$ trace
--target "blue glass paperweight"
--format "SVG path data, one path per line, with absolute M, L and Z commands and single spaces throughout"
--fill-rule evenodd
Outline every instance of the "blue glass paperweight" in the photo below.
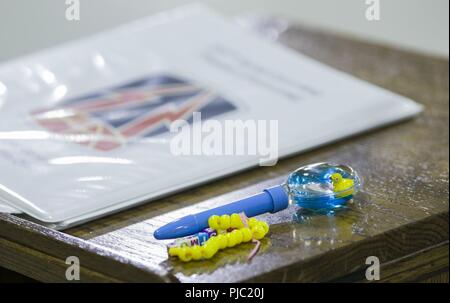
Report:
M 289 195 L 290 203 L 295 204 L 305 209 L 315 211 L 328 211 L 337 209 L 343 207 L 345 203 L 352 199 L 354 195 L 361 187 L 361 181 L 359 176 L 351 167 L 344 165 L 338 165 L 327 163 L 317 163 L 302 167 L 291 173 L 288 178 L 285 185 Z

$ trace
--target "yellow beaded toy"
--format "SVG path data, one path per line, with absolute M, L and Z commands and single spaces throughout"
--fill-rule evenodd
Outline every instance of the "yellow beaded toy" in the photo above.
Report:
M 217 231 L 217 236 L 210 237 L 203 245 L 185 246 L 179 246 L 169 247 L 168 254 L 173 257 L 177 256 L 181 261 L 188 262 L 192 260 L 210 259 L 220 250 L 229 247 L 233 247 L 241 243 L 248 242 L 252 240 L 257 242 L 257 246 L 249 257 L 250 258 L 257 252 L 260 244 L 258 240 L 262 239 L 269 231 L 269 226 L 266 222 L 260 221 L 254 218 L 247 219 L 245 215 L 235 214 L 230 215 L 232 216 L 226 215 L 219 216 L 215 215 L 211 216 L 208 220 L 209 227 Z

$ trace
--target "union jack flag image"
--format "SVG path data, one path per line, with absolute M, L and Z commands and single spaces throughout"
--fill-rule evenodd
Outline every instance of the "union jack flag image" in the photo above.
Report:
M 216 93 L 176 77 L 164 75 L 159 75 L 142 79 L 92 94 L 68 100 L 54 107 L 35 110 L 31 114 L 34 120 L 41 126 L 53 133 L 78 137 L 83 139 L 73 141 L 101 151 L 108 151 L 116 149 L 132 141 L 142 138 L 160 135 L 169 131 L 170 123 L 178 119 L 182 119 L 192 123 L 193 112 L 201 112 L 203 120 L 235 110 L 236 106 Z

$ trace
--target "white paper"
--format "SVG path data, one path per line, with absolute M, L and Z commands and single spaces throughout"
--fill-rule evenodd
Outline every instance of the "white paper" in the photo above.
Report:
M 135 137 L 117 147 L 107 142 L 101 147 L 81 144 L 58 134 L 58 123 L 42 124 L 37 117 L 42 114 L 54 114 L 63 103 L 81 107 L 85 110 L 88 100 L 100 101 L 98 95 L 111 99 L 111 89 L 138 81 L 163 81 L 165 86 L 180 78 L 186 86 L 193 85 L 212 91 L 223 99 L 219 105 L 221 112 L 212 118 L 222 121 L 228 119 L 246 119 L 279 120 L 278 144 L 280 157 L 308 149 L 382 125 L 413 116 L 421 111 L 421 106 L 412 101 L 333 69 L 281 46 L 251 34 L 200 6 L 191 6 L 156 15 L 113 30 L 38 53 L 0 66 L 0 82 L 6 89 L 0 99 L 0 200 L 7 203 L 10 209 L 18 209 L 44 222 L 72 225 L 169 194 L 259 164 L 259 156 L 221 156 L 175 156 L 170 152 L 169 144 L 172 133 L 164 132 L 154 136 Z M 88 120 L 116 121 L 114 117 L 86 115 Z M 142 88 L 133 86 L 133 93 Z

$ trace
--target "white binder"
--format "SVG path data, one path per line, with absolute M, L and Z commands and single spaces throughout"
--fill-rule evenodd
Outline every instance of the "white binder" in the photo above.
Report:
M 172 99 L 173 90 L 181 94 L 175 96 L 190 98 L 189 87 L 198 87 L 198 95 L 210 91 L 215 95 L 195 108 L 203 114 L 220 122 L 229 119 L 278 120 L 278 151 L 280 157 L 292 154 L 418 114 L 423 108 L 415 102 L 350 76 L 243 30 L 202 6 L 192 6 L 163 13 L 90 37 L 37 53 L 0 66 L 0 83 L 4 88 L 0 99 L 0 212 L 22 211 L 40 221 L 62 228 L 79 223 L 209 181 L 259 164 L 259 155 L 237 156 L 175 156 L 170 149 L 170 141 L 174 134 L 168 131 L 170 121 L 159 120 L 157 126 L 135 130 L 139 121 L 154 122 L 149 116 L 162 114 L 170 108 L 177 113 L 181 99 Z M 108 130 L 113 138 L 101 143 L 78 138 L 86 135 L 108 135 Z M 135 103 L 130 107 L 109 103 L 112 100 Z M 86 125 L 97 126 L 96 131 L 83 129 Z M 183 118 L 192 119 L 189 111 Z

